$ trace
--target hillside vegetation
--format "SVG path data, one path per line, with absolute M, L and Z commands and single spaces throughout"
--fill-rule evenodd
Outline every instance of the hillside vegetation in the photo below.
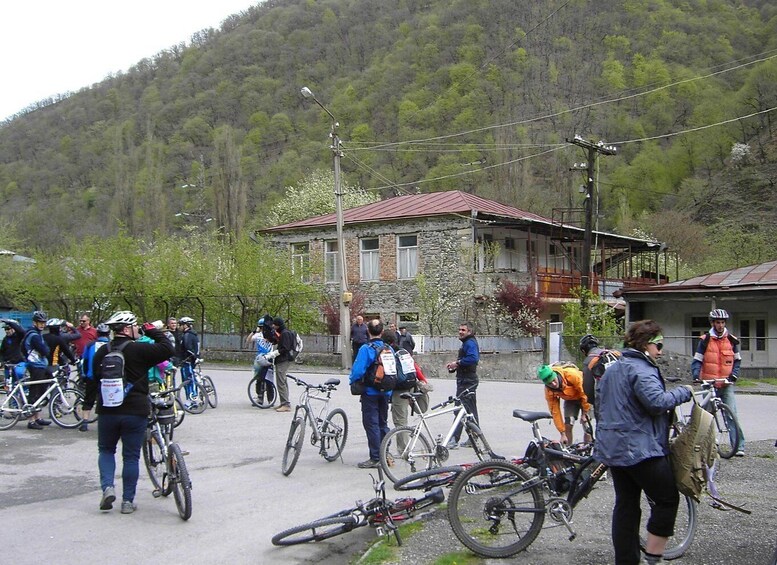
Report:
M 577 136 L 618 146 L 618 154 L 597 160 L 599 229 L 628 233 L 635 228 L 669 242 L 683 259 L 683 273 L 774 259 L 777 216 L 774 203 L 777 88 L 777 6 L 766 1 L 702 0 L 550 0 L 538 3 L 500 0 L 274 0 L 228 18 L 219 30 L 207 29 L 122 73 L 57 100 L 42 101 L 0 126 L 0 222 L 20 253 L 35 248 L 54 250 L 65 242 L 91 236 L 174 234 L 193 224 L 237 237 L 264 224 L 268 206 L 312 171 L 331 168 L 330 117 L 299 92 L 306 85 L 337 118 L 345 152 L 342 168 L 349 184 L 388 197 L 409 192 L 462 189 L 553 218 L 562 209 L 583 206 L 578 187 L 586 181 L 569 167 L 585 158 L 582 150 L 564 141 Z

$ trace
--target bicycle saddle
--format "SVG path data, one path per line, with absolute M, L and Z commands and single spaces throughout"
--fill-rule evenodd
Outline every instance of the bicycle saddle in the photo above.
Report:
M 323 384 L 326 386 L 336 386 L 340 384 L 340 379 L 334 378 L 330 378 Z
M 514 409 L 513 413 L 513 417 L 521 419 L 528 422 L 534 422 L 541 419 L 550 419 L 552 416 L 547 412 L 541 412 L 527 411 L 519 409 Z

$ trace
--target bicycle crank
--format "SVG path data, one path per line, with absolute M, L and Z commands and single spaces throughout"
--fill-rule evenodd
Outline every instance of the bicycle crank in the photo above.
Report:
M 576 536 L 576 532 L 571 528 L 573 513 L 573 509 L 567 500 L 560 498 L 551 498 L 546 502 L 547 513 L 551 518 L 553 520 L 558 523 L 563 523 L 570 533 L 569 541 L 573 541 Z

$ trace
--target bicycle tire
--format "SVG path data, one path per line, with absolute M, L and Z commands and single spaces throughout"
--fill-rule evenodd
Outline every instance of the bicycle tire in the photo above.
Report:
M 336 408 L 329 413 L 323 423 L 321 429 L 322 438 L 321 441 L 321 452 L 326 461 L 331 462 L 335 461 L 341 454 L 347 441 L 348 435 L 348 419 L 344 410 L 340 408 Z
M 158 437 L 148 429 L 142 448 L 143 458 L 145 466 L 152 484 L 155 497 L 164 494 L 167 469 L 167 463 L 164 448 L 159 442 Z
M 429 439 L 420 431 L 415 436 L 416 428 L 411 426 L 403 426 L 391 429 L 381 442 L 379 457 L 380 464 L 386 476 L 392 483 L 396 483 L 408 475 L 439 466 L 435 451 Z
M 205 411 L 208 406 L 207 398 L 201 385 L 196 385 L 196 394 L 194 399 L 190 399 L 185 386 L 179 390 L 179 395 L 184 396 L 181 400 L 184 410 L 191 414 L 200 414 Z
M 0 430 L 7 430 L 12 428 L 17 424 L 21 417 L 21 412 L 19 406 L 18 398 L 14 395 L 9 396 L 8 390 L 0 390 Z
M 717 451 L 721 458 L 728 459 L 732 458 L 735 454 L 737 450 L 739 442 L 740 427 L 737 419 L 730 407 L 721 401 L 713 415 L 717 430 L 716 435 Z M 733 430 L 730 426 L 729 423 L 733 424 Z
M 179 398 L 175 396 L 173 409 L 174 415 L 173 428 L 176 428 L 180 426 L 184 419 L 186 414 L 183 404 Z M 172 432 L 171 435 L 172 438 Z
M 282 460 L 282 471 L 283 475 L 288 476 L 291 474 L 295 467 L 300 455 L 304 440 L 306 417 L 306 411 L 302 408 L 291 422 L 288 436 Z
M 294 527 L 283 531 L 272 537 L 272 544 L 278 546 L 289 546 L 303 543 L 323 541 L 350 531 L 361 525 L 356 517 L 351 515 L 323 518 L 310 523 Z
M 491 457 L 492 450 L 483 432 L 475 422 L 470 421 L 465 424 L 465 429 L 468 434 L 472 448 L 475 452 L 478 460 L 483 461 Z
M 248 396 L 253 406 L 262 409 L 273 407 L 277 399 L 277 390 L 273 383 L 263 378 L 260 386 L 258 376 L 254 376 L 249 383 L 248 388 Z
M 491 558 L 507 558 L 524 550 L 536 539 L 542 528 L 546 512 L 541 483 L 514 464 L 503 460 L 490 460 L 477 464 L 460 474 L 452 486 L 448 501 L 448 519 L 456 536 L 468 549 L 481 556 Z
M 407 476 L 394 483 L 394 489 L 398 491 L 421 490 L 429 490 L 438 486 L 448 486 L 452 484 L 458 476 L 465 468 L 461 466 L 449 466 L 447 467 L 438 467 L 418 472 Z
M 684 555 L 692 543 L 695 536 L 698 520 L 698 503 L 690 497 L 681 495 L 675 526 L 675 535 L 670 537 L 665 549 L 663 557 L 664 560 L 674 560 Z M 640 547 L 644 552 L 647 539 L 645 535 L 647 521 L 650 516 L 650 503 L 643 491 L 641 504 L 642 508 L 642 515 L 640 529 Z
M 52 420 L 59 426 L 65 429 L 73 429 L 78 427 L 82 421 L 81 413 L 84 400 L 83 395 L 75 388 L 57 390 L 51 397 L 49 404 L 49 413 Z
M 170 443 L 168 447 L 169 452 L 168 471 L 172 487 L 172 491 L 177 509 L 180 517 L 185 521 L 192 516 L 191 482 L 182 452 L 180 446 L 175 443 Z
M 213 409 L 217 408 L 218 404 L 218 395 L 215 386 L 211 377 L 206 375 L 202 377 L 203 383 L 203 387 L 207 401 L 208 405 Z

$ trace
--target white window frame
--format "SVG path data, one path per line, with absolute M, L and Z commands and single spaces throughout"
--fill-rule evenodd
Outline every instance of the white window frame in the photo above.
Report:
M 416 277 L 418 273 L 418 234 L 403 234 L 397 236 L 397 279 L 412 279 Z M 413 238 L 415 243 L 411 245 L 402 245 L 403 238 L 407 241 L 408 238 Z
M 297 275 L 302 282 L 309 282 L 310 278 L 310 246 L 308 242 L 292 243 L 291 246 L 292 272 L 296 277 Z
M 339 282 L 340 278 L 340 265 L 338 245 L 337 240 L 331 240 L 329 241 L 325 241 L 325 282 L 330 283 Z
M 370 237 L 360 239 L 360 280 L 365 281 L 375 281 L 379 280 L 380 272 L 380 243 L 378 237 Z M 371 247 L 374 241 L 378 245 L 374 248 Z M 371 246 L 365 249 L 365 244 L 369 244 Z

